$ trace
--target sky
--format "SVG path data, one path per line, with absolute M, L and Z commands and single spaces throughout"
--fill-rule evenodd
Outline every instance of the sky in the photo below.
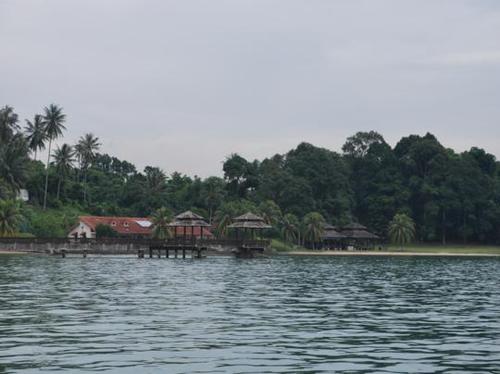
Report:
M 222 161 L 234 151 L 251 161 L 286 152 L 304 141 L 339 152 L 347 137 L 359 131 L 378 130 L 392 146 L 403 136 L 431 132 L 446 146 L 461 152 L 477 145 L 500 158 L 500 0 L 478 0 L 162 0 L 0 0 L 0 106 L 12 105 L 23 120 L 32 117 L 50 103 L 60 104 L 67 115 L 67 130 L 61 142 L 74 143 L 83 133 L 92 132 L 101 139 L 103 152 L 131 161 L 141 168 L 147 165 L 158 166 L 168 173 L 175 171 L 203 177 L 222 174 Z

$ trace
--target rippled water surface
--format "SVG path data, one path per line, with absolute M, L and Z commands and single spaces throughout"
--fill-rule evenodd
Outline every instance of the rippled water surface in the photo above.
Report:
M 305 257 L 278 257 L 265 259 L 241 260 L 226 257 L 197 260 L 138 259 L 131 257 L 60 258 L 0 255 L 0 373 L 20 372 L 25 373 L 45 372 L 186 373 L 346 372 L 367 373 L 404 373 L 467 372 L 500 373 L 500 260 L 495 258 Z

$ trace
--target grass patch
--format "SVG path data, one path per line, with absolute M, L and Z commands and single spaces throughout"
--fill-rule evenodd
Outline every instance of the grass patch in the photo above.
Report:
M 436 253 L 460 253 L 483 254 L 500 254 L 500 246 L 474 245 L 453 245 L 419 244 L 414 244 L 403 247 L 402 251 L 405 252 Z M 389 245 L 382 250 L 388 251 L 401 252 L 401 247 L 393 245 Z
M 307 249 L 300 246 L 289 243 L 287 243 L 281 240 L 276 239 L 272 239 L 271 242 L 271 249 L 272 249 L 278 252 L 302 251 Z

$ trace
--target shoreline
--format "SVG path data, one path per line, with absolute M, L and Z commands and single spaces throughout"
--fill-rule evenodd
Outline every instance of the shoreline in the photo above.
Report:
M 436 256 L 440 256 L 447 257 L 445 256 L 460 257 L 500 257 L 500 253 L 469 253 L 447 252 L 421 252 L 411 251 L 407 252 L 377 251 L 367 251 L 363 252 L 351 251 L 320 251 L 316 252 L 310 251 L 292 251 L 290 252 L 281 252 L 280 255 L 299 256 Z

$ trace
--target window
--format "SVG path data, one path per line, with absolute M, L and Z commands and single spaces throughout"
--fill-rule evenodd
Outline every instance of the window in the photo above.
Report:
M 116 226 L 116 222 L 114 221 L 112 221 L 111 224 L 111 226 L 114 226 L 112 227 Z
M 128 227 L 129 225 L 129 223 L 128 222 L 124 222 L 123 225 L 124 227 Z

